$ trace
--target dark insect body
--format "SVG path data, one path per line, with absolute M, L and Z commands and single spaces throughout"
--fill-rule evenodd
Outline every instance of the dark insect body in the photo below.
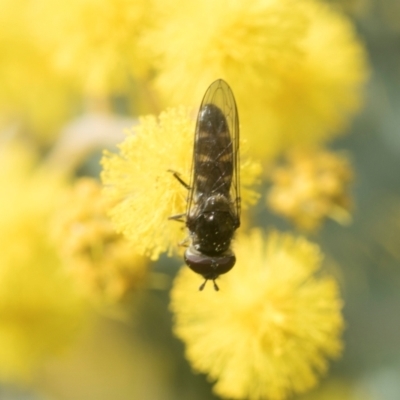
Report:
M 184 258 L 186 263 L 192 270 L 205 278 L 205 282 L 200 287 L 201 291 L 204 287 L 208 279 L 213 281 L 215 290 L 220 290 L 215 282 L 219 275 L 223 274 L 232 269 L 236 261 L 236 257 L 230 247 L 235 230 L 240 226 L 239 160 L 239 130 L 238 115 L 235 101 L 232 91 L 226 82 L 220 79 L 211 84 L 207 90 L 201 104 L 197 120 L 194 143 L 191 183 L 187 186 L 189 190 L 187 203 L 186 224 L 190 233 L 191 244 L 185 252 Z M 181 181 L 178 176 L 173 174 Z

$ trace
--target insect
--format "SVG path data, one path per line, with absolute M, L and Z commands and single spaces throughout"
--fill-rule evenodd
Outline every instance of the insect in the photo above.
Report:
M 239 160 L 239 126 L 237 108 L 233 93 L 228 84 L 224 80 L 220 79 L 212 83 L 207 90 L 202 101 L 199 111 L 196 124 L 190 185 L 186 184 L 177 173 L 173 174 L 188 190 L 186 217 L 186 225 L 189 231 L 191 243 L 185 252 L 184 257 L 186 264 L 195 272 L 203 276 L 205 280 L 199 289 L 203 290 L 208 280 L 213 280 L 214 290 L 219 290 L 215 281 L 219 276 L 231 270 L 235 264 L 236 258 L 231 248 L 231 242 L 235 231 L 240 225 Z

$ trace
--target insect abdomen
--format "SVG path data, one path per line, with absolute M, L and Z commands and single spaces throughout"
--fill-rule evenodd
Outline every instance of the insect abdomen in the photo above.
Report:
M 228 199 L 232 180 L 233 166 L 232 141 L 226 119 L 222 111 L 218 107 L 213 104 L 205 104 L 200 111 L 198 130 L 196 137 L 196 151 L 194 165 L 194 185 L 197 193 L 205 196 L 209 196 L 213 194 L 218 194 L 225 195 Z

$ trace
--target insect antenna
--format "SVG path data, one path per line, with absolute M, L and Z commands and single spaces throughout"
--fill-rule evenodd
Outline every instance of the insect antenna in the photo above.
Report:
M 173 173 L 172 174 L 181 184 L 183 186 L 187 189 L 189 190 L 191 189 L 190 185 L 189 185 L 180 177 L 178 172 L 174 171 L 169 169 L 167 172 Z

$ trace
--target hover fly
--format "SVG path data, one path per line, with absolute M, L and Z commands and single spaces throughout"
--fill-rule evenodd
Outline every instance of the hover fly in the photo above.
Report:
M 219 275 L 226 273 L 233 268 L 236 258 L 230 247 L 235 230 L 240 226 L 239 160 L 239 126 L 237 108 L 233 93 L 228 84 L 224 80 L 220 79 L 211 84 L 207 90 L 202 101 L 198 115 L 195 132 L 191 179 L 189 186 L 174 172 L 174 176 L 188 189 L 186 216 L 186 225 L 189 230 L 191 243 L 185 252 L 184 257 L 186 264 L 195 272 L 203 276 L 206 281 L 198 288 L 202 291 L 208 279 L 213 281 L 215 290 L 220 290 L 215 282 Z M 179 219 L 182 215 L 171 218 Z

